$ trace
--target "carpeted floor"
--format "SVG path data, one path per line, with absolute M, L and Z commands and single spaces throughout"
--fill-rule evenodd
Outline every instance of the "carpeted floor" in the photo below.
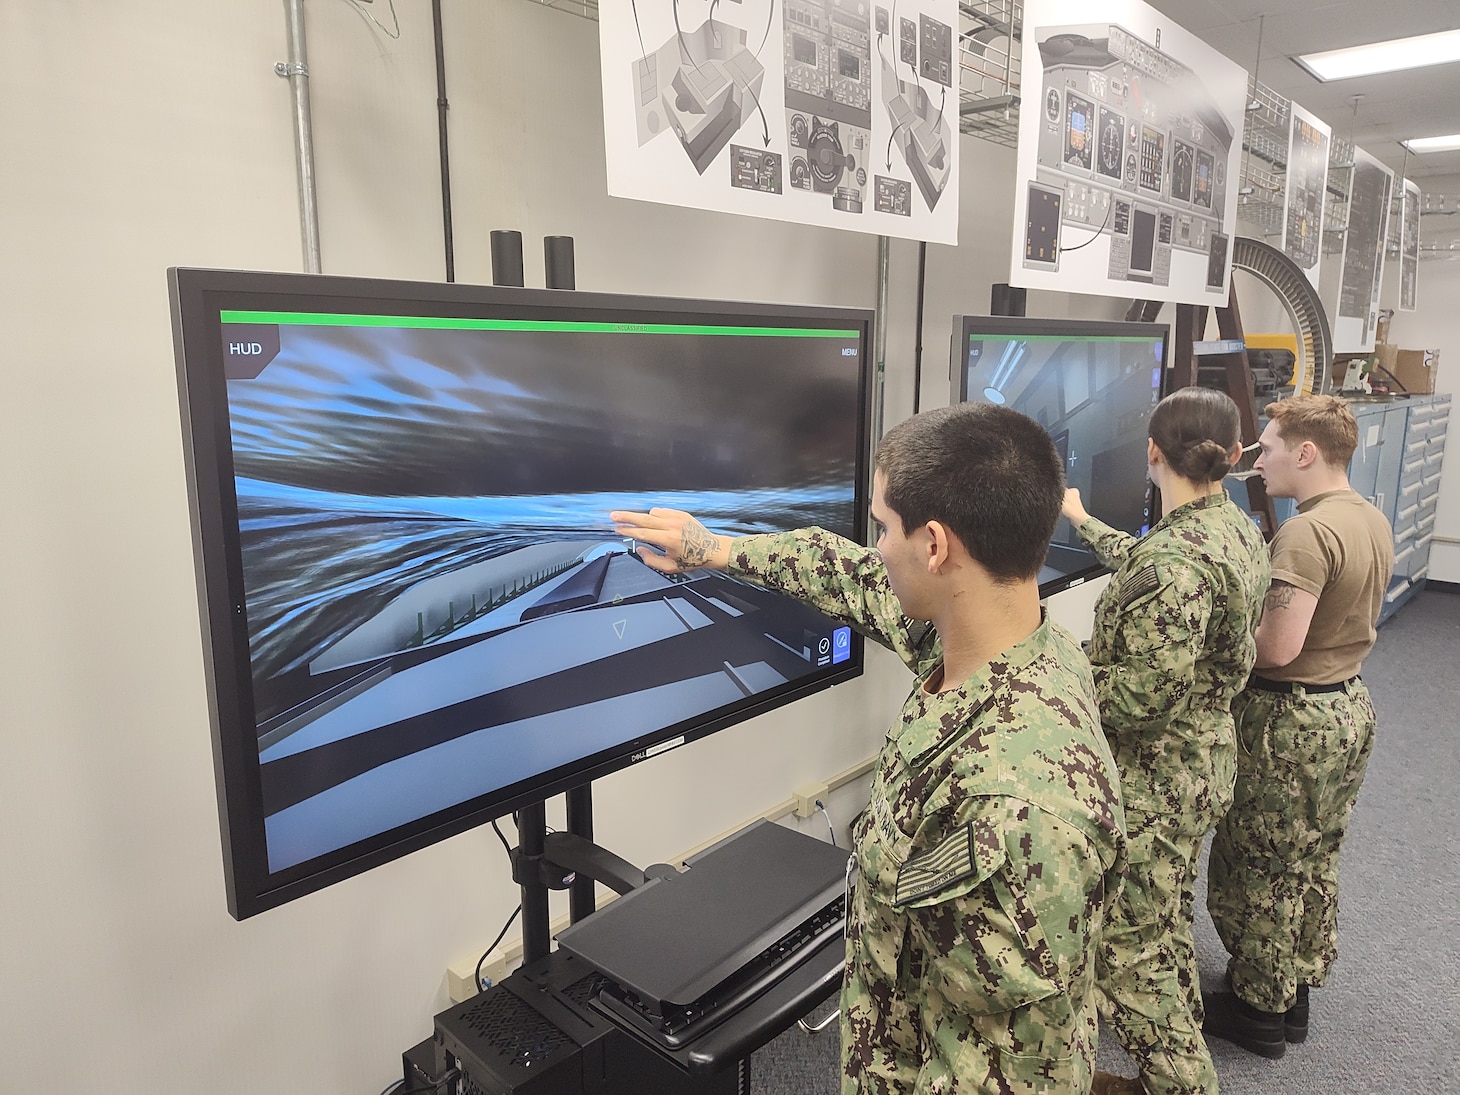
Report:
M 1339 961 L 1326 988 L 1312 993 L 1310 1038 L 1279 1061 L 1266 1061 L 1216 1039 L 1210 1044 L 1224 1094 L 1239 1095 L 1460 1095 L 1460 784 L 1460 594 L 1426 590 L 1388 620 L 1363 671 L 1379 714 L 1378 738 L 1342 855 Z M 794 1027 L 752 1057 L 751 1079 L 753 1095 L 839 1095 L 837 1026 L 814 1036 Z M 1205 875 L 1199 881 L 1195 935 L 1206 989 L 1218 989 L 1227 957 L 1204 910 Z M 1109 1032 L 1103 1034 L 1099 1063 L 1106 1070 L 1133 1075 L 1134 1067 Z

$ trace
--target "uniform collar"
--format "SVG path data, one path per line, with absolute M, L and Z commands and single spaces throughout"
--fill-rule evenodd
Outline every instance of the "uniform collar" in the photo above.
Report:
M 1305 513 L 1309 511 L 1321 502 L 1328 499 L 1346 495 L 1358 496 L 1356 492 L 1349 488 L 1342 488 L 1317 494 L 1297 505 L 1298 512 Z
M 1219 508 L 1231 501 L 1224 489 L 1214 494 L 1203 496 L 1182 504 L 1163 516 L 1147 535 L 1176 524 L 1202 511 Z
M 1042 608 L 1040 625 L 1029 636 L 1003 651 L 956 688 L 930 695 L 923 690 L 923 683 L 943 666 L 941 662 L 921 676 L 898 721 L 889 729 L 887 737 L 906 763 L 915 765 L 921 757 L 935 753 L 1004 693 L 1030 663 L 1051 650 L 1052 637 L 1047 613 Z

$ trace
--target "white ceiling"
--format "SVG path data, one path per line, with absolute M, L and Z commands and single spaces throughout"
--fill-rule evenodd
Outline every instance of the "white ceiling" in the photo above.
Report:
M 1399 142 L 1411 137 L 1460 133 L 1460 62 L 1405 72 L 1322 83 L 1291 59 L 1295 55 L 1454 29 L 1460 25 L 1460 0 L 1339 0 L 1329 3 L 1307 0 L 1147 0 L 1152 6 L 1242 66 L 1261 83 L 1319 116 L 1332 126 L 1335 136 L 1352 142 L 1397 171 L 1422 182 L 1428 176 L 1460 174 L 1460 152 L 1409 155 Z M 1354 96 L 1362 96 L 1355 109 Z

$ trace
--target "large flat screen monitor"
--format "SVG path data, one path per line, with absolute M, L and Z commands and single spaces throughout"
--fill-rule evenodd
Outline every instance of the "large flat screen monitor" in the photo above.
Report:
M 169 275 L 230 912 L 241 919 L 621 767 L 861 673 L 862 641 L 847 628 L 792 601 L 718 574 L 665 578 L 644 565 L 606 519 L 610 510 L 666 505 L 692 511 L 714 529 L 735 535 L 815 524 L 866 542 L 870 311 L 697 301 L 249 272 L 175 269 Z
M 1087 511 L 1109 524 L 1139 537 L 1153 522 L 1154 493 L 1147 476 L 1146 442 L 1149 414 L 1162 395 L 1170 332 L 1164 324 L 1007 317 L 954 316 L 951 377 L 953 402 L 976 401 L 1007 405 L 1039 421 L 1051 435 L 1065 463 L 1068 486 L 1080 489 Z M 1067 589 L 1104 570 L 1067 521 L 1061 518 L 1039 579 L 1042 597 Z

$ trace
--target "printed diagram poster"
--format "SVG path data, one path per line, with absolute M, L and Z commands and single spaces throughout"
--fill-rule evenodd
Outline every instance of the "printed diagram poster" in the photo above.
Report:
M 1246 71 L 1140 0 L 1026 0 L 1022 60 L 1024 86 L 1017 155 L 1011 283 L 1030 288 L 1211 305 L 1226 304 L 1247 83 Z
M 630 0 L 599 5 L 608 192 L 614 196 L 956 245 L 958 236 L 958 8 L 956 0 Z
M 1421 192 L 1417 184 L 1406 178 L 1403 182 L 1402 227 L 1400 246 L 1400 276 L 1399 309 L 1405 311 L 1417 310 L 1417 279 L 1419 263 L 1419 239 Z
M 1339 353 L 1367 353 L 1373 350 L 1378 316 L 1388 217 L 1395 173 L 1362 149 L 1355 147 L 1353 168 L 1349 185 L 1349 215 L 1345 234 L 1337 306 L 1334 310 L 1333 334 L 1334 350 Z
M 1292 103 L 1285 187 L 1284 213 L 1281 234 L 1284 253 L 1302 269 L 1314 287 L 1318 288 L 1322 237 L 1331 134 L 1331 127 L 1296 103 Z

